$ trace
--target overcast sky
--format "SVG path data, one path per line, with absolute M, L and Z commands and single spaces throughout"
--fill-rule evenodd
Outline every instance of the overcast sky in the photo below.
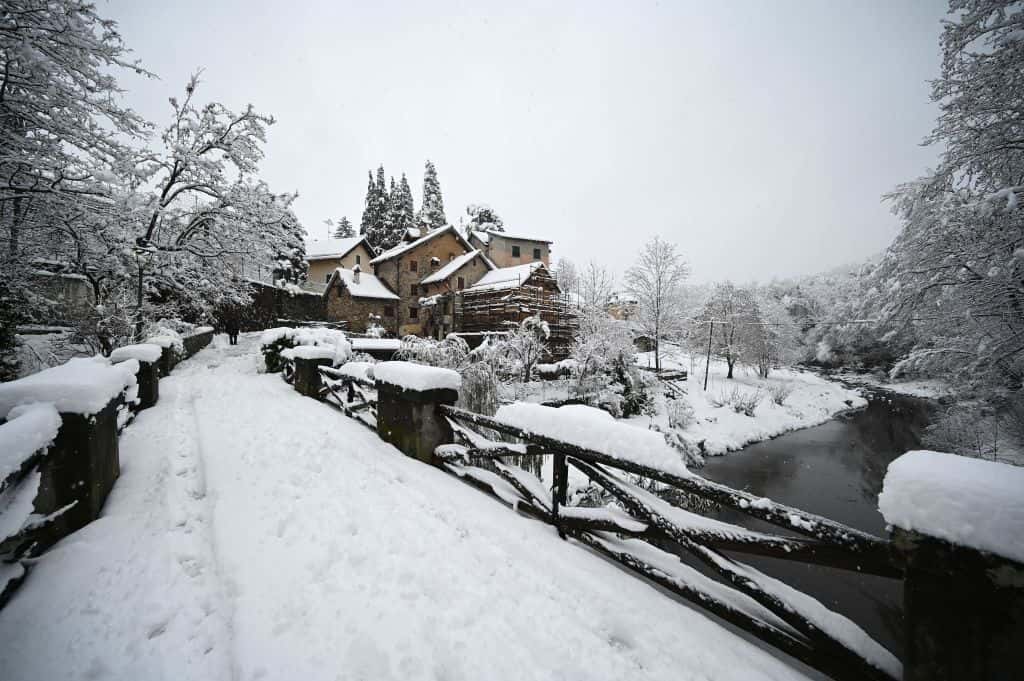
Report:
M 331 0 L 261 3 L 250 0 L 115 0 L 99 6 L 102 13 L 117 21 L 127 44 L 160 81 L 121 76 L 130 105 L 162 126 L 169 116 L 168 96 L 180 94 L 190 72 L 205 68 L 199 101 L 218 100 L 238 110 L 250 102 L 279 120 L 271 129 L 263 175 L 276 191 L 298 191 L 297 213 L 312 236 L 325 236 L 324 219 L 346 215 L 358 226 L 366 185 L 366 171 L 383 163 L 388 176 L 407 172 L 418 204 L 425 158 L 437 165 L 449 222 L 456 222 L 468 203 L 489 203 L 505 220 L 507 229 L 552 238 L 555 257 L 600 261 L 620 273 L 630 264 L 642 242 L 657 234 L 680 245 L 698 281 L 767 279 L 811 273 L 865 258 L 888 245 L 899 226 L 879 197 L 934 163 L 936 151 L 918 146 L 936 118 L 927 83 L 939 70 L 938 34 L 945 3 L 935 0 L 562 3 L 350 3 Z

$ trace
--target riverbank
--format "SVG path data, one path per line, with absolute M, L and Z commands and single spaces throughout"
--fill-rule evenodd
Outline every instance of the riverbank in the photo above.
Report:
M 773 370 L 767 379 L 762 379 L 748 368 L 736 366 L 733 379 L 727 379 L 727 365 L 721 360 L 711 360 L 706 391 L 704 387 L 704 362 L 694 362 L 692 368 L 689 356 L 680 349 L 671 348 L 662 354 L 662 367 L 668 369 L 681 369 L 690 372 L 687 380 L 678 384 L 686 390 L 684 399 L 692 410 L 692 416 L 685 427 L 675 429 L 679 436 L 703 456 L 718 456 L 792 431 L 819 425 L 846 411 L 864 408 L 868 403 L 861 391 L 807 371 L 792 369 Z M 643 427 L 655 426 L 662 431 L 669 431 L 669 400 L 660 395 L 656 401 L 654 416 L 635 416 L 627 420 Z M 640 353 L 637 361 L 640 366 L 653 365 L 653 353 Z M 756 404 L 746 415 L 741 408 L 744 400 Z

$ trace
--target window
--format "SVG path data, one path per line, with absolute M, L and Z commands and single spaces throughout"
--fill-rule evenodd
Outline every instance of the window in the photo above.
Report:
M 512 256 L 517 258 L 520 257 L 520 247 L 517 245 L 513 245 L 512 248 Z
M 329 272 L 325 274 L 325 282 L 329 282 L 331 277 L 331 273 Z
M 357 254 L 355 257 L 356 264 L 361 264 L 361 255 Z
M 541 260 L 542 256 L 541 255 L 541 249 L 539 248 L 534 248 L 533 251 L 533 257 L 535 261 L 537 261 Z
M 394 315 L 394 310 L 393 306 L 388 305 L 384 307 L 384 316 L 389 317 L 393 317 Z
M 461 277 L 461 276 L 457 278 L 457 286 L 458 290 L 463 290 L 465 287 L 465 282 L 464 277 Z
M 410 285 L 410 295 L 416 296 L 417 292 L 417 284 L 414 283 Z
M 418 261 L 412 260 L 409 265 L 409 270 L 415 273 L 418 269 Z
M 409 318 L 412 319 L 418 319 L 418 308 L 414 307 L 410 307 L 409 310 Z

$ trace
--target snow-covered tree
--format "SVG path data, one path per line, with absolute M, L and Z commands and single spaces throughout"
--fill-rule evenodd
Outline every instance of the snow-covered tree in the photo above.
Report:
M 493 231 L 504 232 L 503 221 L 500 217 L 490 206 L 483 204 L 471 204 L 466 207 L 466 213 L 470 218 L 464 221 L 463 225 L 467 232 L 478 230 L 481 231 Z
M 0 63 L 3 75 L 0 81 L 0 226 L 6 238 L 3 267 L 9 270 L 28 259 L 18 257 L 23 246 L 32 244 L 32 230 L 45 229 L 55 203 L 65 206 L 83 197 L 106 195 L 106 180 L 113 170 L 125 171 L 132 153 L 127 143 L 147 133 L 148 126 L 140 116 L 119 102 L 120 89 L 115 74 L 126 68 L 138 74 L 152 75 L 130 60 L 114 22 L 101 18 L 93 5 L 73 0 L 5 0 L 0 16 Z M 34 240 L 45 244 L 45 235 Z
M 282 279 L 295 280 L 288 264 L 303 260 L 305 232 L 290 209 L 295 195 L 273 193 L 263 181 L 255 179 L 263 153 L 267 127 L 275 122 L 272 117 L 257 113 L 251 105 L 237 113 L 216 102 L 198 106 L 193 102 L 199 78 L 195 74 L 186 86 L 184 100 L 171 99 L 172 119 L 161 136 L 163 150 L 144 154 L 141 165 L 147 185 L 153 187 L 137 211 L 143 219 L 136 230 L 132 250 L 138 261 L 138 304 L 141 312 L 145 292 L 151 300 L 188 306 L 196 313 L 209 313 L 213 306 L 227 301 L 241 303 L 249 301 L 249 286 L 242 275 L 250 264 L 274 263 Z
M 594 397 L 611 382 L 611 371 L 621 363 L 633 364 L 631 360 L 635 350 L 627 324 L 612 318 L 602 306 L 590 304 L 583 307 L 578 317 L 578 327 L 573 343 L 570 356 L 576 363 L 575 375 L 576 393 L 586 397 Z
M 605 311 L 615 290 L 615 276 L 605 267 L 592 260 L 579 272 L 577 287 L 580 307 L 584 310 L 592 308 Z
M 639 255 L 637 263 L 627 271 L 625 278 L 625 289 L 638 300 L 639 320 L 643 329 L 654 341 L 656 369 L 660 369 L 660 343 L 662 339 L 680 334 L 684 327 L 682 286 L 688 275 L 688 268 L 675 245 L 655 237 L 644 246 Z
M 342 216 L 342 217 L 335 226 L 334 222 L 328 221 L 329 226 L 333 227 L 332 236 L 335 238 L 350 238 L 356 236 L 355 230 L 351 222 L 346 216 Z
M 548 352 L 546 344 L 550 334 L 549 325 L 538 316 L 533 316 L 525 319 L 518 324 L 510 323 L 510 332 L 504 340 L 502 347 L 506 355 L 514 364 L 520 375 L 523 382 L 529 381 L 536 365 Z
M 402 173 L 400 181 L 398 185 L 398 197 L 395 201 L 395 209 L 399 216 L 396 221 L 399 229 L 404 230 L 416 227 L 416 218 L 415 214 L 414 201 L 409 183 L 405 173 Z
M 560 289 L 564 293 L 578 299 L 579 275 L 575 265 L 570 259 L 562 257 L 558 260 L 553 270 L 553 274 Z
M 761 287 L 754 292 L 756 309 L 761 324 L 752 329 L 751 342 L 747 359 L 757 369 L 759 377 L 767 379 L 773 367 L 790 364 L 797 359 L 800 345 L 800 333 L 795 321 L 787 309 L 785 299 L 777 297 L 765 288 Z
M 762 325 L 755 297 L 749 289 L 737 287 L 730 282 L 715 285 L 702 311 L 694 321 L 691 333 L 694 339 L 693 346 L 710 341 L 712 353 L 726 361 L 728 371 L 727 378 L 733 379 L 735 364 L 749 359 L 753 364 L 764 343 Z
M 423 185 L 422 205 L 418 217 L 419 226 L 423 229 L 428 231 L 442 227 L 447 224 L 441 190 L 435 167 L 431 161 L 427 160 L 425 166 Z
M 932 98 L 941 111 L 935 129 L 926 141 L 942 147 L 939 166 L 927 176 L 902 187 L 892 196 L 896 212 L 904 219 L 904 227 L 871 278 L 867 289 L 891 327 L 913 323 L 919 342 L 895 371 L 935 374 L 981 389 L 1018 388 L 1024 381 L 1024 207 L 1019 199 L 1024 188 L 1024 119 L 1021 114 L 1024 83 L 1015 76 L 1024 70 L 1024 4 L 997 0 L 952 0 L 941 38 L 943 58 L 940 76 L 932 84 Z

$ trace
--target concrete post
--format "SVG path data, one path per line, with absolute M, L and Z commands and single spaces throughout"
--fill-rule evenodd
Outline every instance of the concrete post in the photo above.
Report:
M 421 391 L 405 389 L 378 380 L 377 427 L 378 435 L 407 455 L 428 463 L 437 463 L 433 453 L 438 445 L 453 443 L 453 435 L 449 422 L 439 410 L 440 405 L 454 405 L 459 395 L 457 390 L 444 388 Z
M 41 466 L 41 477 L 38 493 L 34 503 L 34 512 L 46 516 L 65 509 L 51 526 L 42 542 L 45 548 L 97 518 L 107 497 L 120 473 L 116 407 L 120 397 L 113 400 L 100 412 L 90 416 L 73 413 L 60 413 L 62 424 L 48 455 Z
M 992 681 L 1018 678 L 1024 666 L 1024 565 L 986 553 L 895 527 L 891 536 L 894 547 L 905 561 L 904 606 L 906 651 L 903 677 L 905 681 Z
M 319 366 L 329 366 L 333 363 L 331 358 L 314 358 L 310 359 L 297 357 L 293 359 L 295 369 L 293 385 L 296 391 L 305 396 L 320 399 L 320 393 L 323 386 L 321 376 L 318 370 Z

